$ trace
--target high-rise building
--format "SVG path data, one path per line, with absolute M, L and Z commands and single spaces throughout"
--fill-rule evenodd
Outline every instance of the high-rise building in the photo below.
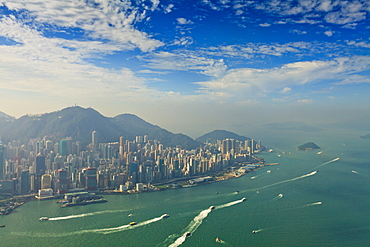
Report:
M 19 193 L 23 195 L 26 194 L 28 194 L 30 191 L 30 185 L 31 185 L 30 181 L 30 177 L 29 170 L 23 170 L 21 173 L 20 178 L 19 189 Z
M 40 177 L 44 174 L 45 174 L 46 167 L 45 156 L 43 156 L 40 152 L 36 157 L 36 164 L 35 171 L 37 176 Z
M 41 189 L 47 189 L 51 188 L 52 182 L 52 176 L 49 174 L 43 174 L 41 178 Z
M 3 180 L 5 177 L 5 165 L 6 155 L 6 151 L 5 147 L 0 140 L 0 180 Z
M 68 190 L 69 183 L 68 178 L 67 171 L 63 169 L 59 169 L 57 173 L 57 180 L 56 185 L 57 193 L 59 194 L 63 194 L 67 192 Z
M 85 179 L 85 186 L 88 191 L 93 191 L 97 190 L 97 169 L 94 167 L 90 167 L 83 169 L 83 171 Z

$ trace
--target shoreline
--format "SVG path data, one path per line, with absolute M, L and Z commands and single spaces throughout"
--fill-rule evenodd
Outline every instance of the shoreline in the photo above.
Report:
M 113 190 L 104 190 L 96 192 L 96 194 L 117 195 L 122 195 L 144 193 L 162 191 L 172 189 L 186 188 L 208 184 L 238 178 L 251 173 L 259 170 L 266 166 L 279 165 L 279 163 L 270 163 L 266 164 L 263 158 L 257 158 L 258 162 L 251 163 L 245 164 L 241 164 L 228 168 L 228 169 L 217 174 L 205 174 L 202 176 L 197 176 L 171 179 L 170 181 L 166 181 L 161 183 L 154 184 L 142 191 L 130 190 L 125 191 Z M 20 196 L 15 196 L 2 201 L 9 201 L 2 207 L 2 211 L 0 211 L 0 215 L 7 215 L 11 213 L 15 209 L 32 200 L 56 199 L 60 199 L 60 195 L 55 196 L 46 198 L 36 198 L 34 194 L 30 195 Z M 200 182 L 188 183 L 192 180 L 198 181 Z

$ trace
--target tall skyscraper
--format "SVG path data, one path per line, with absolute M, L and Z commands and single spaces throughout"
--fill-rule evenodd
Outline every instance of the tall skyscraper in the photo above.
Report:
M 43 156 L 40 152 L 36 157 L 36 167 L 35 171 L 37 176 L 40 177 L 44 174 L 45 174 L 46 167 L 45 156 Z
M 23 170 L 21 173 L 19 187 L 19 193 L 22 195 L 27 194 L 29 193 L 31 188 L 30 189 L 31 184 L 29 170 Z
M 97 151 L 98 143 L 98 132 L 96 131 L 92 131 L 91 147 L 92 151 L 95 152 Z
M 0 180 L 3 180 L 5 177 L 5 167 L 6 155 L 6 151 L 5 147 L 0 140 Z

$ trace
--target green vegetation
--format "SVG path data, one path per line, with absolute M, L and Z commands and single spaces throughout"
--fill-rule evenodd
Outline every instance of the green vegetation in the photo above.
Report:
M 203 142 L 209 142 L 211 143 L 217 140 L 232 139 L 243 141 L 250 139 L 250 138 L 243 136 L 238 135 L 232 132 L 231 132 L 224 130 L 215 130 L 213 131 L 208 133 L 200 137 L 196 138 L 196 141 Z
M 307 151 L 313 149 L 319 149 L 321 148 L 314 143 L 312 142 L 308 142 L 306 143 L 301 145 L 297 147 L 297 150 L 302 151 Z

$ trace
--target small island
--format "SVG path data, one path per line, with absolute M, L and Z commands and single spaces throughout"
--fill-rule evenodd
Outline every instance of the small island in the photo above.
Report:
M 368 134 L 367 134 L 363 136 L 359 137 L 362 139 L 370 139 L 370 133 Z
M 297 147 L 297 150 L 302 151 L 308 151 L 314 149 L 319 149 L 321 148 L 314 143 L 312 142 L 308 142 L 306 143 L 301 145 Z

